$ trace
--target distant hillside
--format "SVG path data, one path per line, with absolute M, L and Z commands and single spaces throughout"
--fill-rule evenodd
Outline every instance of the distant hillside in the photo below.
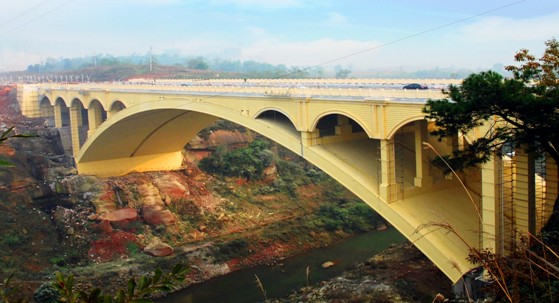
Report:
M 481 71 L 470 69 L 460 69 L 452 67 L 439 67 L 432 69 L 409 71 L 398 69 L 372 69 L 364 71 L 338 65 L 334 67 L 316 66 L 309 67 L 299 66 L 274 65 L 250 60 L 245 61 L 214 58 L 210 59 L 199 56 L 184 56 L 165 54 L 148 56 L 135 54 L 127 56 L 120 56 L 102 55 L 72 58 L 48 58 L 45 62 L 29 65 L 26 70 L 0 73 L 0 81 L 53 81 L 57 82 L 80 81 L 117 81 L 140 76 L 146 78 L 251 78 L 441 78 L 462 79 L 473 73 Z M 496 64 L 491 69 L 506 76 L 508 75 L 501 64 Z

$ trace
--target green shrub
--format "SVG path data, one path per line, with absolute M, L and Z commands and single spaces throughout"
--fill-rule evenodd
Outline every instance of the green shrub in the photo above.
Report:
M 237 149 L 231 152 L 226 152 L 224 148 L 220 147 L 211 155 L 201 160 L 198 166 L 203 170 L 208 173 L 231 177 L 240 177 L 252 180 L 261 180 L 263 169 L 272 164 L 274 160 L 272 151 L 267 150 L 269 144 L 263 140 L 259 139 L 254 141 L 247 147 Z
M 235 258 L 240 258 L 248 256 L 250 254 L 250 250 L 247 242 L 243 239 L 236 239 L 231 241 L 219 244 L 216 245 L 212 250 L 214 254 L 214 259 L 216 263 L 225 262 Z
M 60 297 L 59 293 L 55 287 L 53 287 L 51 283 L 45 283 L 35 290 L 33 297 L 36 303 L 55 303 L 59 302 Z
M 11 248 L 15 248 L 19 247 L 24 244 L 27 240 L 27 237 L 24 235 L 13 233 L 8 233 L 10 234 L 6 234 L 0 241 L 0 244 L 3 245 L 7 246 Z
M 141 251 L 141 247 L 137 244 L 133 242 L 128 242 L 126 245 L 127 250 L 129 253 L 129 255 L 133 256 L 139 254 Z
M 51 264 L 56 265 L 61 267 L 66 265 L 65 259 L 62 257 L 52 257 L 54 258 L 50 258 L 49 261 Z

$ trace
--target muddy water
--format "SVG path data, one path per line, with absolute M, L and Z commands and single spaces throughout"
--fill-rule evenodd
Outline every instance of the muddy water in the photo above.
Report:
M 251 303 L 264 302 L 264 297 L 257 285 L 255 275 L 259 278 L 265 290 L 268 299 L 288 296 L 291 293 L 307 285 L 306 269 L 310 265 L 309 284 L 313 285 L 341 274 L 346 268 L 357 262 L 362 262 L 379 252 L 387 248 L 394 243 L 401 243 L 405 238 L 393 229 L 379 232 L 375 231 L 355 236 L 336 243 L 328 247 L 315 250 L 284 260 L 280 266 L 263 266 L 239 271 L 211 280 L 199 285 L 195 285 L 176 293 L 169 295 L 157 302 L 164 303 Z M 334 261 L 334 266 L 325 269 L 320 266 L 327 261 Z

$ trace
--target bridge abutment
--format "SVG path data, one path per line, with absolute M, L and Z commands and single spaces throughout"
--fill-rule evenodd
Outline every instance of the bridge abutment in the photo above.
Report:
M 182 168 L 183 155 L 181 151 L 177 152 L 163 153 L 153 155 L 137 156 L 127 158 L 123 158 L 77 163 L 77 169 L 80 174 L 87 175 L 94 175 L 102 177 L 116 176 L 136 172 L 159 171 L 177 170 Z

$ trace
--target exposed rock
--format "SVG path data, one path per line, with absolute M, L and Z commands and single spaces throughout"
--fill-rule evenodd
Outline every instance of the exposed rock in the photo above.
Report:
M 181 179 L 174 173 L 166 173 L 168 174 L 163 174 L 154 179 L 155 184 L 159 190 L 161 197 L 164 197 L 166 203 L 168 203 L 167 198 L 168 197 L 173 200 L 177 200 L 189 196 L 190 192 L 188 188 L 188 185 L 181 181 Z
M 97 213 L 106 213 L 111 212 L 117 209 L 117 204 L 114 202 L 118 200 L 114 191 L 113 187 L 109 184 L 107 184 L 104 189 L 103 191 L 94 202 L 95 208 Z
M 156 226 L 157 225 L 162 225 L 167 226 L 172 225 L 176 223 L 176 218 L 174 214 L 170 211 L 162 206 L 158 205 L 144 205 L 142 209 L 142 217 L 148 224 Z
M 144 205 L 162 205 L 164 204 L 162 200 L 160 195 L 159 190 L 154 184 L 148 182 L 148 183 L 139 184 L 137 187 L 137 190 L 141 198 L 141 203 Z
M 154 256 L 159 257 L 165 256 L 172 255 L 174 252 L 173 248 L 169 245 L 163 242 L 159 238 L 155 237 L 151 241 L 144 249 L 144 253 Z
M 113 223 L 121 225 L 124 224 L 124 225 L 134 221 L 138 220 L 138 214 L 136 209 L 132 208 L 122 208 L 108 213 L 102 214 L 99 217 L 100 220 L 105 220 L 110 222 Z
M 214 130 L 208 134 L 207 139 L 202 138 L 198 136 L 192 139 L 189 143 L 191 149 L 198 150 L 203 150 L 211 148 L 215 148 L 217 146 L 243 146 L 247 144 L 253 140 L 252 136 L 247 132 L 242 133 L 237 130 L 230 131 L 228 130 Z
M 272 182 L 276 180 L 277 178 L 277 166 L 273 165 L 265 168 L 262 173 L 263 175 L 263 181 L 268 182 Z
M 377 225 L 376 230 L 378 231 L 382 231 L 387 229 L 389 227 L 383 222 L 379 222 Z
M 113 229 L 109 221 L 107 220 L 103 220 L 96 225 L 96 230 L 98 230 L 100 232 L 109 234 L 113 232 Z

